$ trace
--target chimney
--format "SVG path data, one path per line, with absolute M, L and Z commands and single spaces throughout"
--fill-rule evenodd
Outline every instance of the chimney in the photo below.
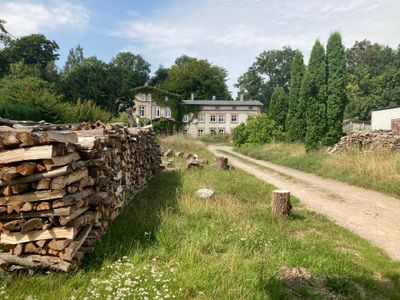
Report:
M 212 97 L 212 100 L 216 100 L 216 96 L 214 94 Z
M 194 101 L 194 93 L 191 93 L 191 100 Z
M 240 96 L 240 101 L 244 101 L 244 95 L 242 93 Z

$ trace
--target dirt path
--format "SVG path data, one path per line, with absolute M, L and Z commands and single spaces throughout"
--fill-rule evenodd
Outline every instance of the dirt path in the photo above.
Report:
M 323 214 L 336 223 L 352 231 L 381 249 L 385 250 L 390 257 L 396 260 L 400 260 L 400 200 L 381 193 L 353 186 L 300 171 L 269 162 L 251 158 L 235 152 L 227 146 L 208 145 L 209 151 L 216 155 L 228 156 L 230 164 L 247 172 L 268 183 L 280 188 L 287 189 L 304 204 L 307 209 Z M 251 162 L 246 164 L 243 160 Z M 266 167 L 261 168 L 256 166 Z

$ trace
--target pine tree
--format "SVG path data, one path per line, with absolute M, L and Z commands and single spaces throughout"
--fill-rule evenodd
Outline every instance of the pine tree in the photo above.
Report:
M 342 135 L 342 125 L 344 112 L 346 105 L 345 79 L 346 73 L 346 63 L 345 50 L 342 42 L 341 35 L 337 32 L 331 34 L 327 44 L 327 75 L 328 73 L 327 82 L 327 132 L 325 140 L 326 144 L 331 145 L 335 144 L 339 140 Z
M 272 94 L 269 109 L 269 114 L 272 119 L 280 126 L 284 129 L 288 106 L 286 93 L 282 87 L 277 87 Z
M 308 69 L 310 76 L 310 96 L 307 102 L 307 127 L 305 141 L 307 151 L 319 149 L 324 139 L 326 131 L 326 108 L 327 88 L 326 79 L 327 75 L 326 70 L 325 51 L 323 46 L 318 39 L 312 49 Z
M 288 136 L 289 141 L 299 141 L 303 140 L 304 136 L 302 128 L 302 124 L 304 121 L 305 110 L 304 112 L 304 116 L 302 112 L 298 112 L 300 99 L 300 94 L 302 82 L 305 70 L 302 53 L 297 50 L 291 66 L 291 77 L 290 82 L 289 95 L 288 112 L 286 120 L 286 128 Z

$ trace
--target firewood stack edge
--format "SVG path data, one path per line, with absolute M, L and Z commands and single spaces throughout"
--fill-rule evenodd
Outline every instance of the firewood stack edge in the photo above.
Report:
M 161 153 L 151 128 L 129 128 L 120 124 L 86 123 L 59 129 L 50 124 L 0 123 L 0 269 L 13 265 L 29 268 L 43 268 L 66 271 L 75 269 L 85 254 L 91 251 L 96 243 L 121 210 L 146 183 L 151 178 L 161 171 Z

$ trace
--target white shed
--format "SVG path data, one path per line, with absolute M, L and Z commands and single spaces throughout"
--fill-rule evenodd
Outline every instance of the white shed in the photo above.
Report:
M 372 130 L 400 130 L 400 107 L 394 107 L 396 108 L 384 109 L 372 111 L 371 120 L 371 126 Z

